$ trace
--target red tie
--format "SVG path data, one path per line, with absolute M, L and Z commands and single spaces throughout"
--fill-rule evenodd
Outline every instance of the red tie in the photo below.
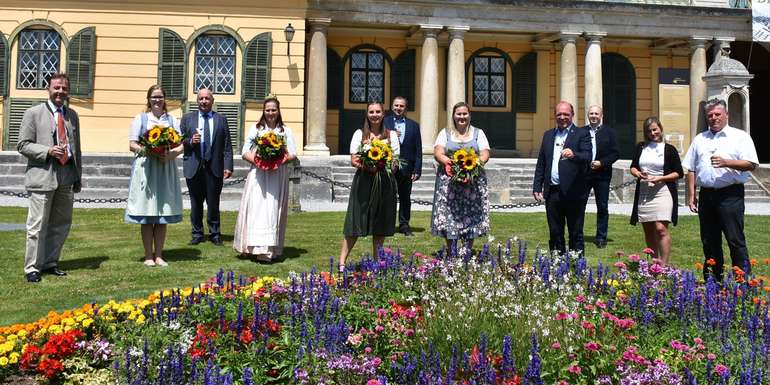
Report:
M 61 165 L 65 165 L 69 161 L 67 145 L 68 143 L 67 139 L 67 135 L 64 121 L 63 116 L 63 110 L 58 108 L 57 131 L 57 137 L 58 145 L 64 147 L 64 154 L 57 159 Z

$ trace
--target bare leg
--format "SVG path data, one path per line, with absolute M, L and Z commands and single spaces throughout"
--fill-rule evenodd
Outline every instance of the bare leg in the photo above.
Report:
M 145 257 L 145 261 L 154 261 L 153 254 L 153 229 L 154 225 L 150 224 L 141 224 L 141 233 L 142 241 L 144 249 Z
M 455 243 L 455 240 L 450 239 L 446 238 L 445 240 L 446 246 L 446 256 L 448 257 L 452 256 L 450 254 L 451 252 L 453 243 Z
M 658 258 L 658 243 L 656 233 L 656 222 L 643 222 L 642 224 L 643 226 L 645 237 L 646 246 L 651 249 L 655 252 L 655 257 Z
M 163 224 L 156 224 L 154 228 L 154 240 L 155 250 L 154 255 L 156 264 L 160 265 L 164 265 L 166 262 L 162 259 L 164 245 L 167 231 L 167 225 Z
M 670 234 L 668 230 L 668 222 L 655 222 L 656 237 L 658 241 L 658 257 L 663 263 L 667 265 L 669 261 L 670 252 L 671 244 L 671 239 Z
M 373 236 L 372 243 L 373 241 L 372 247 L 373 249 L 372 256 L 378 256 L 379 247 L 380 248 L 384 245 L 385 236 Z
M 341 244 L 341 249 L 339 257 L 339 270 L 340 272 L 344 271 L 344 267 L 346 262 L 347 257 L 357 241 L 357 237 L 351 236 L 350 237 L 346 236 L 343 240 Z

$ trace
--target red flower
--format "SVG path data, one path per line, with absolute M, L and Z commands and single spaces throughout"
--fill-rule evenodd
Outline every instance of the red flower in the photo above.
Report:
M 279 376 L 279 372 L 277 369 L 273 368 L 274 369 L 269 369 L 266 373 L 266 375 L 272 378 L 276 378 Z
M 63 366 L 59 360 L 49 358 L 40 362 L 39 366 L 37 368 L 38 373 L 43 374 L 46 378 L 50 379 L 55 377 L 62 373 L 64 369 Z
M 36 367 L 40 357 L 42 354 L 42 350 L 38 347 L 34 345 L 30 344 L 25 348 L 20 361 L 20 367 L 25 370 L 29 370 Z
M 246 344 L 250 344 L 254 339 L 253 335 L 250 330 L 246 329 L 241 333 L 240 338 L 241 343 Z

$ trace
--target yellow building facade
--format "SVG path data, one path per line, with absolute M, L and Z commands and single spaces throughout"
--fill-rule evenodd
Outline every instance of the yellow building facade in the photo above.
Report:
M 560 100 L 570 100 L 576 107 L 576 123 L 584 125 L 586 104 L 603 104 L 610 125 L 617 131 L 625 156 L 642 136 L 641 127 L 645 117 L 661 114 L 659 89 L 661 69 L 690 73 L 690 106 L 705 98 L 700 78 L 705 72 L 707 49 L 711 44 L 750 39 L 750 11 L 725 8 L 716 0 L 702 6 L 671 4 L 623 4 L 607 1 L 483 1 L 477 2 L 414 0 L 400 2 L 328 0 L 265 2 L 223 0 L 214 5 L 203 1 L 166 1 L 158 4 L 109 1 L 48 2 L 8 0 L 0 6 L 2 95 L 0 110 L 4 150 L 12 150 L 22 110 L 47 95 L 41 84 L 52 63 L 44 61 L 56 56 L 56 68 L 76 76 L 76 89 L 69 104 L 80 114 L 84 152 L 127 152 L 127 130 L 132 117 L 144 108 L 147 87 L 158 82 L 172 90 L 169 105 L 175 117 L 195 108 L 195 91 L 202 85 L 214 87 L 217 109 L 228 117 L 235 143 L 261 115 L 261 99 L 270 94 L 279 97 L 284 120 L 294 131 L 300 153 L 307 155 L 345 154 L 352 132 L 361 125 L 367 100 L 389 101 L 396 95 L 406 96 L 411 104 L 407 115 L 421 123 L 424 151 L 429 152 L 437 132 L 451 122 L 448 111 L 457 100 L 471 104 L 473 124 L 485 130 L 493 148 L 493 156 L 531 157 L 538 152 L 543 132 L 553 126 L 552 108 Z M 699 122 L 695 121 L 669 125 L 663 124 L 688 144 Z M 285 31 L 290 23 L 297 35 L 288 43 Z

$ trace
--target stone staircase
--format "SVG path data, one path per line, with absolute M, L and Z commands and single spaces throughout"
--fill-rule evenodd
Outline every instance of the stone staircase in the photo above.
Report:
M 83 190 L 75 198 L 126 198 L 133 158 L 130 154 L 86 154 L 84 158 Z M 531 187 L 536 163 L 536 159 L 515 158 L 511 159 L 492 159 L 486 166 L 490 188 L 490 200 L 492 204 L 525 203 L 532 202 Z M 301 202 L 313 202 L 330 210 L 343 209 L 348 200 L 350 190 L 307 175 L 302 175 L 298 187 Z M 349 156 L 338 155 L 327 158 L 300 158 L 303 169 L 349 186 L 352 182 L 354 170 L 349 163 Z M 23 181 L 27 160 L 15 151 L 0 152 L 0 190 L 24 194 Z M 423 161 L 422 177 L 413 186 L 412 199 L 432 201 L 436 173 L 434 158 L 426 156 Z M 770 203 L 770 194 L 753 180 L 746 184 L 746 203 Z M 616 162 L 611 185 L 618 185 L 633 178 L 627 172 L 630 161 Z M 244 183 L 237 183 L 224 187 L 221 201 L 239 202 Z M 634 185 L 612 192 L 610 203 L 632 203 L 634 189 Z M 245 177 L 250 166 L 237 156 L 234 175 L 229 181 Z M 685 203 L 685 184 L 683 178 L 680 182 L 680 205 Z M 179 158 L 178 163 L 183 192 L 187 190 Z M 589 204 L 593 204 L 593 198 L 589 198 Z

